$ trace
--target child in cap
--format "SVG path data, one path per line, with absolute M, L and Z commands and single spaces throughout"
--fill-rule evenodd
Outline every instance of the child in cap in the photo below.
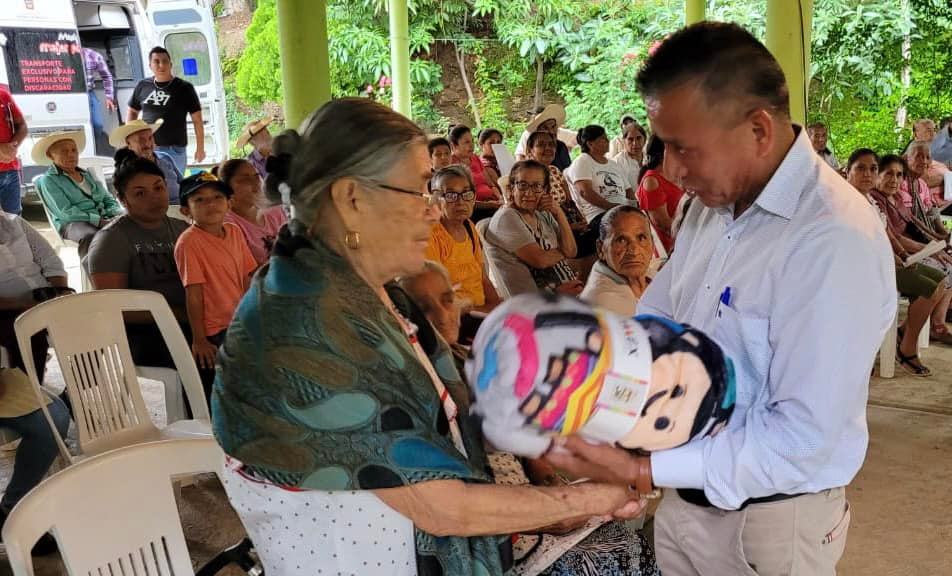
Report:
M 180 188 L 181 211 L 193 224 L 178 239 L 174 252 L 175 261 L 185 289 L 187 313 L 192 332 L 192 351 L 202 375 L 203 384 L 208 396 L 214 376 L 215 354 L 224 339 L 225 332 L 257 266 L 240 229 L 233 224 L 224 222 L 232 192 L 226 184 L 210 173 L 200 172 L 182 180 Z

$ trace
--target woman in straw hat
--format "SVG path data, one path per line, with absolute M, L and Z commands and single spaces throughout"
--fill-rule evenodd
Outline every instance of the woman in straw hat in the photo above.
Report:
M 566 117 L 565 109 L 559 104 L 550 104 L 541 110 L 527 125 L 516 148 L 516 160 L 524 160 L 528 158 L 528 139 L 532 133 L 540 130 L 552 134 L 556 141 L 556 156 L 552 163 L 561 171 L 565 171 L 572 161 L 569 151 L 569 147 L 563 139 L 567 138 L 570 142 L 575 142 L 575 132 L 562 128 Z
M 35 164 L 51 166 L 38 180 L 36 186 L 42 201 L 50 215 L 50 221 L 61 237 L 78 243 L 80 258 L 84 257 L 93 235 L 113 218 L 122 213 L 122 207 L 105 188 L 104 184 L 96 180 L 92 173 L 79 167 L 79 153 L 85 146 L 85 136 L 83 131 L 54 132 L 40 140 L 33 146 L 32 157 Z
M 164 175 L 170 204 L 179 204 L 179 183 L 183 177 L 182 173 L 177 167 L 172 156 L 165 152 L 157 149 L 153 134 L 163 125 L 163 120 L 159 119 L 150 124 L 143 120 L 139 119 L 130 121 L 114 130 L 110 135 L 110 144 L 117 149 L 128 148 L 138 156 L 154 163 L 160 168 Z
M 266 161 L 271 152 L 273 138 L 267 127 L 274 121 L 270 116 L 247 123 L 243 128 L 235 143 L 236 147 L 243 150 L 250 143 L 253 149 L 246 159 L 253 165 L 257 173 L 262 180 L 267 176 Z

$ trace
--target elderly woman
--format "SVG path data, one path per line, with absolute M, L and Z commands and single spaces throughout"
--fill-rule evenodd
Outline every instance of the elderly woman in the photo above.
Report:
M 625 126 L 621 137 L 622 145 L 615 154 L 610 154 L 610 158 L 616 162 L 624 171 L 628 177 L 631 188 L 635 190 L 639 188 L 641 168 L 644 162 L 644 149 L 647 137 L 645 129 L 637 122 L 633 120 Z
M 150 161 L 159 167 L 165 180 L 169 204 L 179 204 L 179 183 L 183 177 L 182 172 L 178 169 L 172 156 L 166 152 L 158 150 L 154 138 L 154 134 L 163 124 L 162 118 L 151 124 L 143 120 L 137 119 L 128 122 L 114 129 L 110 136 L 109 143 L 118 150 L 126 147 L 140 157 Z
M 910 255 L 888 222 L 887 212 L 883 211 L 882 215 L 893 251 L 896 265 L 896 282 L 899 293 L 909 298 L 910 303 L 905 322 L 898 328 L 903 337 L 897 345 L 897 359 L 904 369 L 918 376 L 928 376 L 932 374 L 917 357 L 919 332 L 931 316 L 936 323 L 944 327 L 944 315 L 949 306 L 949 297 L 952 293 L 945 282 L 945 274 L 942 270 L 919 263 L 906 266 L 905 261 Z M 875 206 L 879 207 L 872 195 L 878 179 L 884 189 L 898 190 L 898 183 L 903 179 L 904 171 L 903 163 L 887 158 L 883 171 L 883 177 L 879 178 L 879 158 L 872 149 L 862 148 L 851 153 L 847 165 L 847 177 L 849 182 Z
M 643 534 L 629 529 L 621 522 L 604 523 L 581 541 L 563 542 L 559 550 L 561 555 L 539 573 L 544 576 L 569 575 L 608 575 L 655 576 L 659 574 L 651 548 Z M 469 349 L 457 342 L 460 324 L 459 310 L 455 303 L 448 273 L 439 263 L 427 261 L 422 272 L 399 279 L 399 286 L 418 308 L 432 327 L 450 346 L 460 374 Z M 521 484 L 546 485 L 566 485 L 567 481 L 542 460 L 528 460 L 521 462 L 510 454 L 496 453 L 490 455 L 490 464 L 496 483 L 517 481 Z M 581 527 L 582 522 L 544 528 L 543 533 L 558 535 Z M 517 548 L 526 548 L 525 544 L 538 537 L 533 535 L 518 535 Z M 530 552 L 527 557 L 516 560 L 528 563 L 534 558 Z M 430 327 L 421 322 L 422 331 Z
M 603 126 L 589 125 L 578 132 L 577 139 L 582 151 L 565 173 L 572 186 L 572 197 L 585 217 L 590 229 L 597 229 L 600 218 L 608 210 L 617 205 L 634 204 L 634 193 L 622 168 L 607 157 L 609 143 Z
M 650 224 L 646 214 L 639 209 L 631 206 L 618 206 L 607 212 L 600 222 L 597 261 L 581 294 L 581 299 L 597 307 L 602 308 L 623 316 L 633 316 L 639 299 L 648 285 L 646 276 L 652 257 L 652 241 Z
M 684 192 L 679 186 L 669 180 L 664 172 L 664 164 L 665 144 L 661 139 L 653 135 L 649 140 L 647 147 L 647 155 L 645 163 L 639 175 L 639 184 L 637 190 L 637 196 L 640 207 L 647 212 L 652 223 L 666 251 L 670 254 L 674 247 L 674 228 L 673 223 L 678 212 L 678 206 L 682 199 Z
M 509 175 L 508 203 L 493 216 L 485 233 L 487 255 L 499 275 L 499 281 L 504 284 L 510 296 L 522 293 L 540 291 L 578 295 L 583 287 L 574 270 L 566 260 L 576 257 L 576 244 L 569 221 L 550 192 L 550 174 L 546 166 L 533 160 L 516 162 Z M 524 281 L 526 268 L 530 272 L 531 283 Z
M 440 198 L 442 213 L 438 223 L 433 224 L 426 249 L 427 258 L 441 263 L 448 269 L 457 288 L 457 295 L 464 303 L 464 308 L 485 312 L 492 310 L 501 301 L 486 273 L 482 245 L 474 224 L 471 220 L 475 203 L 474 183 L 468 170 L 461 166 L 452 165 L 433 174 L 431 184 L 433 193 Z
M 944 228 L 938 211 L 942 204 L 941 194 L 938 199 L 933 195 L 925 178 L 932 166 L 931 152 L 928 142 L 920 141 L 915 141 L 908 147 L 905 157 L 908 168 L 906 179 L 901 183 L 900 196 L 904 205 L 912 210 L 913 215 L 922 221 L 927 222 L 936 233 L 944 233 Z
M 230 199 L 230 209 L 225 216 L 225 221 L 236 224 L 241 230 L 253 256 L 259 265 L 264 263 L 269 257 L 279 230 L 287 223 L 287 215 L 282 205 L 266 207 L 262 186 L 262 181 L 253 163 L 245 159 L 234 159 L 223 162 L 218 168 L 217 176 L 232 189 L 233 193 Z
M 187 322 L 185 291 L 174 260 L 174 247 L 179 237 L 189 226 L 187 222 L 167 216 L 169 201 L 165 173 L 159 166 L 127 149 L 119 149 L 116 154 L 116 169 L 113 181 L 119 199 L 127 213 L 115 219 L 93 238 L 86 261 L 91 280 L 96 289 L 132 289 L 156 291 L 163 295 L 180 323 L 187 338 L 191 335 Z M 151 315 L 126 315 L 126 327 L 133 359 L 138 366 L 175 367 L 158 328 L 151 319 Z
M 508 569 L 510 539 L 507 535 L 570 520 L 616 513 L 627 517 L 643 506 L 629 490 L 588 483 L 566 487 L 497 486 L 489 484 L 481 439 L 467 415 L 468 395 L 443 341 L 417 329 L 424 320 L 410 310 L 398 309 L 385 287 L 394 279 L 421 271 L 429 230 L 436 220 L 435 199 L 426 193 L 430 172 L 424 132 L 404 117 L 368 99 L 337 99 L 323 106 L 305 124 L 305 134 L 287 133 L 275 141 L 277 178 L 288 186 L 296 217 L 280 235 L 272 259 L 260 271 L 238 310 L 219 355 L 220 375 L 211 404 L 216 437 L 229 457 L 224 484 L 233 506 L 239 512 L 268 574 L 297 574 L 306 565 L 334 573 L 501 575 Z M 368 125 L 376 127 L 374 139 L 351 137 Z
M 92 173 L 79 167 L 79 153 L 85 146 L 85 134 L 81 131 L 52 133 L 35 143 L 31 154 L 36 165 L 49 165 L 50 169 L 36 181 L 38 193 L 51 218 L 52 224 L 62 238 L 77 242 L 81 259 L 86 255 L 92 236 L 112 219 L 123 212 L 120 205 Z

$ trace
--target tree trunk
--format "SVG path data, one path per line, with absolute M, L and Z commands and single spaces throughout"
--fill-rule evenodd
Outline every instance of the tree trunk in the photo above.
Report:
M 541 55 L 537 55 L 536 60 L 536 70 L 535 93 L 533 113 L 537 113 L 543 106 L 543 92 L 544 70 L 544 63 Z
M 465 54 L 461 46 L 455 45 L 455 54 L 459 70 L 467 95 L 468 103 L 473 115 L 475 122 L 475 128 L 474 133 L 477 134 L 482 128 L 480 115 L 475 97 L 470 83 L 467 74 L 465 66 Z
M 906 105 L 911 83 L 911 33 L 907 31 L 904 35 L 901 50 L 903 65 L 901 76 L 902 88 L 899 108 L 896 113 L 897 133 L 897 139 L 901 146 L 902 135 L 902 131 L 906 124 L 908 111 Z M 910 4 L 910 0 L 901 0 L 901 6 L 903 17 L 907 22 L 911 19 Z

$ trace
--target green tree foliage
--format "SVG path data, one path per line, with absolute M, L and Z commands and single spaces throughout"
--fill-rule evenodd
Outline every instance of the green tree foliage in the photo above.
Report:
M 644 121 L 644 107 L 634 87 L 635 76 L 651 46 L 682 25 L 684 0 L 409 0 L 414 118 L 431 131 L 443 131 L 449 122 L 472 122 L 471 118 L 444 118 L 433 104 L 446 74 L 458 71 L 442 70 L 432 54 L 433 46 L 450 46 L 466 55 L 465 65 L 483 125 L 501 128 L 510 139 L 518 136 L 533 100 L 558 100 L 566 104 L 569 127 L 598 123 L 614 132 L 621 113 L 632 113 Z M 813 21 L 811 105 L 810 119 L 828 122 L 835 151 L 842 156 L 860 145 L 891 152 L 908 142 L 911 122 L 919 117 L 937 118 L 952 114 L 952 6 L 945 0 L 815 0 Z M 362 94 L 389 102 L 390 57 L 386 0 L 327 0 L 332 86 L 334 96 Z M 266 101 L 279 101 L 281 86 L 275 0 L 260 0 L 247 33 L 247 47 L 237 64 L 234 87 L 242 103 L 254 107 Z M 707 0 L 709 19 L 738 22 L 762 39 L 765 28 L 766 0 Z M 904 125 L 896 124 L 901 111 L 906 112 Z M 903 83 L 903 70 L 909 70 L 909 83 Z M 515 110 L 516 95 L 525 109 Z

